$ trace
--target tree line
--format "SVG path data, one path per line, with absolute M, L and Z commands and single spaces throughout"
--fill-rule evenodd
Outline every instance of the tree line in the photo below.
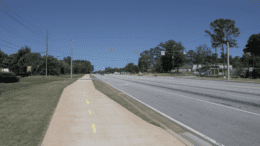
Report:
M 226 62 L 227 58 L 227 54 L 224 50 L 224 45 L 228 46 L 227 45 L 227 41 L 229 44 L 229 48 L 238 47 L 235 39 L 231 38 L 231 36 L 238 37 L 240 33 L 239 28 L 235 27 L 235 21 L 228 19 L 218 19 L 210 23 L 211 28 L 214 33 L 212 33 L 206 29 L 205 33 L 209 35 L 211 39 L 212 44 L 212 48 L 220 47 L 222 51 L 219 59 L 216 51 L 214 54 L 211 48 L 204 44 L 197 47 L 193 50 L 189 50 L 185 55 L 182 53 L 185 49 L 181 42 L 176 42 L 173 40 L 169 40 L 164 43 L 160 43 L 157 47 L 145 51 L 140 54 L 141 56 L 138 61 L 138 66 L 141 72 L 146 72 L 150 70 L 153 72 L 168 72 L 173 69 L 177 69 L 178 73 L 179 69 L 185 65 L 185 64 L 190 62 L 194 64 L 213 65 L 219 63 L 223 63 L 223 66 L 227 64 Z M 242 57 L 236 56 L 233 58 L 230 54 L 229 57 L 230 64 L 235 68 L 248 67 L 255 67 L 260 68 L 260 33 L 258 34 L 253 34 L 248 38 L 247 44 L 243 50 L 244 53 Z M 161 55 L 161 51 L 166 51 L 164 56 Z
M 30 47 L 26 46 L 20 49 L 16 54 L 12 54 L 8 55 L 1 51 L 0 52 L 0 67 L 3 68 L 7 68 L 12 72 L 19 76 L 26 76 L 27 72 L 27 66 L 31 66 L 31 70 L 30 74 L 35 75 L 45 75 L 46 73 L 46 55 L 42 56 L 38 53 L 32 53 Z M 53 56 L 49 55 L 47 57 L 47 75 L 58 75 L 56 76 L 63 74 L 63 75 L 72 73 L 71 72 L 71 57 L 69 56 L 62 59 L 64 60 L 56 60 L 58 59 Z M 85 60 L 73 60 L 72 66 L 73 68 L 73 73 L 78 74 L 86 74 L 90 73 L 94 70 L 94 66 L 89 61 Z
M 229 41 L 229 48 L 237 47 L 236 39 L 231 38 L 240 36 L 239 28 L 235 27 L 235 21 L 233 20 L 220 18 L 209 24 L 214 33 L 207 30 L 204 31 L 210 37 L 212 45 L 211 44 L 212 49 L 204 44 L 197 47 L 193 50 L 189 50 L 187 54 L 183 54 L 185 48 L 181 42 L 177 42 L 173 40 L 169 40 L 164 43 L 162 42 L 154 48 L 151 48 L 142 52 L 138 60 L 138 64 L 128 63 L 124 68 L 117 68 L 105 67 L 105 73 L 123 72 L 122 71 L 134 73 L 143 72 L 152 72 L 165 73 L 171 71 L 172 69 L 176 69 L 178 74 L 180 68 L 181 68 L 190 62 L 194 64 L 211 65 L 219 63 L 226 65 L 227 55 L 223 48 Z M 46 75 L 46 56 L 42 56 L 38 53 L 32 53 L 30 47 L 24 46 L 26 47 L 21 49 L 15 54 L 8 55 L 1 51 L 0 52 L 0 68 L 7 68 L 18 75 L 21 75 L 26 73 L 27 66 L 32 66 L 32 75 Z M 233 57 L 229 54 L 229 61 L 233 68 L 252 67 L 260 68 L 260 33 L 258 34 L 253 34 L 248 38 L 247 44 L 243 50 L 244 53 L 242 57 L 237 56 Z M 70 74 L 71 70 L 71 57 L 69 56 L 60 60 L 52 56 L 47 56 L 47 74 L 51 75 Z M 84 74 L 93 73 L 94 67 L 88 60 L 73 60 L 73 73 L 78 74 Z M 213 48 L 221 47 L 220 59 L 216 50 L 214 54 Z M 161 51 L 165 51 L 165 55 L 161 56 Z M 96 71 L 100 73 L 102 71 Z

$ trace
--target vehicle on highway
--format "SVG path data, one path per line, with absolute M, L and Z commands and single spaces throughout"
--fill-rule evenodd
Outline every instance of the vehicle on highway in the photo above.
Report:
M 207 73 L 205 72 L 201 72 L 200 75 L 205 75 Z
M 104 77 L 105 72 L 101 72 L 101 76 L 102 74 Z
M 215 75 L 210 72 L 204 72 L 202 73 L 200 74 L 203 75 L 211 75 L 209 76 Z

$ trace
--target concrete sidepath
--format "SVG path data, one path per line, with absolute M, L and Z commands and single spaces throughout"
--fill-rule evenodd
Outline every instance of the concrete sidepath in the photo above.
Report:
M 78 80 L 66 88 L 65 88 L 61 96 L 60 100 L 54 113 L 44 139 L 41 146 L 87 146 L 85 145 L 94 146 L 165 146 L 182 146 L 186 145 L 168 133 L 163 129 L 146 122 L 103 94 L 97 90 L 95 88 L 92 80 Z M 90 79 L 89 74 L 80 79 Z

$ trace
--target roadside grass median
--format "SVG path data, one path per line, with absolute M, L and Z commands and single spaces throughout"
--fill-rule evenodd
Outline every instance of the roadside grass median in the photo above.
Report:
M 241 78 L 235 75 L 230 75 L 230 79 L 229 82 L 233 82 L 246 83 L 253 83 L 260 84 L 260 79 L 255 79 L 245 78 Z M 199 79 L 206 80 L 221 81 L 227 81 L 227 76 L 225 76 L 225 79 L 223 75 L 212 76 L 202 75 L 197 75 L 197 77 L 191 77 L 189 78 Z
M 94 85 L 96 89 L 111 99 L 119 104 L 123 107 L 137 116 L 141 118 L 145 121 L 155 126 L 160 127 L 166 130 L 167 131 L 173 131 L 176 133 L 183 133 L 187 131 L 187 130 L 177 124 L 172 122 L 172 121 L 158 113 L 146 106 L 139 102 L 135 100 L 131 97 L 116 89 L 102 81 L 98 80 L 92 80 Z M 95 78 L 94 76 L 90 75 L 91 78 Z
M 152 73 L 146 72 L 144 72 L 143 71 L 142 76 L 152 76 L 163 77 L 178 76 L 190 76 L 195 75 L 191 72 L 186 72 L 172 73 L 154 73 L 150 72 Z M 139 73 L 134 73 L 136 74 L 132 74 L 130 75 L 136 76 L 140 76 Z
M 227 77 L 226 75 L 224 79 L 224 75 L 209 76 L 205 75 L 194 74 L 191 72 L 179 72 L 178 74 L 176 73 L 151 73 L 145 72 L 141 75 L 144 76 L 149 76 L 166 77 L 176 77 L 180 78 L 197 79 L 205 80 L 222 81 L 227 81 Z M 260 84 L 260 79 L 258 78 L 259 79 L 242 78 L 236 75 L 230 75 L 230 81 L 228 82 L 232 82 L 249 83 L 253 83 Z M 139 74 L 130 74 L 134 76 L 139 76 Z M 193 77 L 187 77 L 189 76 L 195 76 Z
M 0 146 L 38 146 L 43 141 L 44 137 L 56 108 L 62 93 L 65 88 L 83 76 L 85 74 L 73 74 L 72 80 L 70 80 L 71 75 L 49 76 L 36 76 L 24 77 L 20 79 L 20 82 L 14 83 L 0 83 L 0 136 Z

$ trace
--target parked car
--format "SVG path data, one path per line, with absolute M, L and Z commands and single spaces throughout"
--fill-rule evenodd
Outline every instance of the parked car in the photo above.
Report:
M 206 75 L 207 72 L 201 72 L 200 75 Z
M 104 72 L 100 72 L 102 73 L 100 74 L 104 76 L 105 73 Z

